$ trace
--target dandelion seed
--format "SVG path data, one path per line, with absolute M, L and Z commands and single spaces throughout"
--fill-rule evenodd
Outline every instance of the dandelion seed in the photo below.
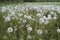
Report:
M 10 12 L 12 13 L 8 15 L 15 16 L 15 12 L 13 11 Z
M 46 20 L 47 19 L 46 16 L 44 16 L 42 17 Z
M 27 18 L 27 15 L 24 15 L 24 18 Z
M 18 16 L 22 16 L 23 14 L 22 13 L 18 13 Z
M 52 18 L 56 20 L 57 18 L 58 17 L 54 17 Z
M 58 27 L 57 32 L 60 32 L 60 29 Z
M 50 14 L 54 14 L 54 12 L 50 12 Z
M 23 19 L 22 22 L 25 23 L 26 21 L 27 20 Z
M 6 7 L 2 7 L 1 13 L 2 11 L 3 13 L 6 12 Z
M 36 14 L 38 15 L 36 16 L 41 17 L 41 14 L 39 13 Z
M 6 18 L 5 16 L 5 21 L 10 21 L 10 17 L 8 15 Z
M 7 32 L 13 32 L 13 28 L 11 27 L 10 26 L 7 30 Z
M 40 29 L 38 29 L 37 32 L 37 34 L 42 34 L 44 32 Z
M 32 17 L 30 15 L 26 18 L 31 19 L 32 19 Z
M 32 31 L 32 27 L 27 27 L 28 32 L 29 31 Z
M 39 21 L 40 23 L 44 23 L 45 22 L 43 18 L 40 18 Z
M 52 19 L 50 13 L 47 18 L 48 18 L 48 20 Z

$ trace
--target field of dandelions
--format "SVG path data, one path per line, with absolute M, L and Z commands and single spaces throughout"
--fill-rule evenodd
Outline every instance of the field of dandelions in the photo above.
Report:
M 0 6 L 0 40 L 60 40 L 60 6 L 58 5 L 49 5 L 47 4 L 45 5 L 34 3 L 35 4 L 31 3 L 28 3 L 24 4 L 20 4 L 14 5 L 16 4 L 11 5 L 13 4 L 5 5 Z

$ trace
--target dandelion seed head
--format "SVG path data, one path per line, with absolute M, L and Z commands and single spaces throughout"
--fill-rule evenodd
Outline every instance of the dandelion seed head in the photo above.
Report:
M 44 23 L 44 21 L 45 23 L 44 18 L 40 18 L 39 21 L 40 23 Z
M 9 16 L 7 16 L 6 18 L 5 16 L 5 21 L 10 21 L 11 20 Z
M 39 13 L 36 14 L 38 15 L 36 16 L 41 17 L 41 14 Z
M 32 27 L 27 27 L 28 32 L 29 31 L 32 31 Z
M 11 27 L 10 26 L 7 30 L 7 32 L 13 32 L 13 28 Z
M 2 7 L 1 12 L 3 12 L 3 13 L 7 11 L 6 7 Z
M 58 27 L 57 32 L 60 32 L 60 29 Z
M 37 32 L 37 34 L 42 34 L 44 32 L 40 29 L 38 29 Z

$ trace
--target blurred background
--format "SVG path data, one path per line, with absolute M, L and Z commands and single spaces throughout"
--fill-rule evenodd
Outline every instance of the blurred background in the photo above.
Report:
M 59 2 L 60 0 L 0 0 L 0 2 Z

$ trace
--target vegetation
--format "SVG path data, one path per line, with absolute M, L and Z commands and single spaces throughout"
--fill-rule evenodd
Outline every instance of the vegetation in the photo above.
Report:
M 43 4 L 39 3 L 26 3 L 24 4 L 11 4 L 1 5 L 0 8 L 0 40 L 60 40 L 60 5 L 55 5 L 58 3 L 54 4 L 52 3 L 51 5 L 50 2 L 48 6 L 48 4 L 44 4 L 43 2 Z
M 59 2 L 60 0 L 0 0 L 0 2 Z

